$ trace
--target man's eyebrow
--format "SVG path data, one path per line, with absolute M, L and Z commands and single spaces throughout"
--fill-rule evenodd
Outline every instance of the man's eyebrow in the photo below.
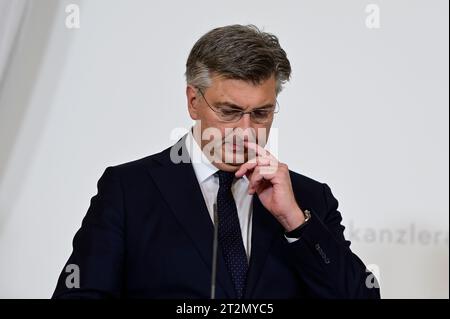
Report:
M 243 107 L 230 102 L 218 102 L 213 104 L 216 107 L 221 107 L 225 106 L 233 109 L 240 110 L 245 110 L 245 108 Z M 270 103 L 264 105 L 252 108 L 253 110 L 257 109 L 261 109 L 274 108 L 274 104 Z

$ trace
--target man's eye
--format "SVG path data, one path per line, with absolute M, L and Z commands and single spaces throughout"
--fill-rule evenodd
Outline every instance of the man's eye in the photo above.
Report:
M 256 110 L 252 113 L 254 113 L 254 116 L 259 117 L 267 117 L 270 113 L 270 111 L 268 110 Z
M 223 109 L 222 108 L 221 113 L 226 116 L 231 116 L 236 115 L 240 113 L 240 111 L 231 109 Z

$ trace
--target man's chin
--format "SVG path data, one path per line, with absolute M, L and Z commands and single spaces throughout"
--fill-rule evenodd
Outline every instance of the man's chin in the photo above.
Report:
M 223 171 L 234 172 L 236 172 L 240 167 L 243 163 L 238 163 L 230 162 L 232 163 L 221 162 L 217 162 L 213 164 L 219 169 Z

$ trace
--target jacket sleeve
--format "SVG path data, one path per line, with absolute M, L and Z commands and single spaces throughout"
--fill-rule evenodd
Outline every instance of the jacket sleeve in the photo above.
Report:
M 375 277 L 366 268 L 364 264 L 350 249 L 350 242 L 344 238 L 344 228 L 341 224 L 342 218 L 338 208 L 338 203 L 327 184 L 323 184 L 323 194 L 326 210 L 325 214 L 320 217 L 314 209 L 310 209 L 312 216 L 308 223 L 302 228 L 299 240 L 288 244 L 294 259 L 294 264 L 300 276 L 305 283 L 312 298 L 346 299 L 351 298 L 367 299 L 380 298 L 380 293 Z
M 52 298 L 115 298 L 120 297 L 122 289 L 122 277 L 124 260 L 124 220 L 123 197 L 120 181 L 114 174 L 114 168 L 108 167 L 98 182 L 98 193 L 91 200 L 90 206 L 79 230 L 73 240 L 73 251 L 62 271 Z

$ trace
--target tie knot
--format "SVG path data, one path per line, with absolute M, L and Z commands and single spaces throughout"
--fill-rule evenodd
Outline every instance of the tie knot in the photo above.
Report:
M 235 174 L 232 172 L 228 172 L 219 170 L 216 174 L 218 175 L 219 179 L 219 184 L 220 188 L 231 189 L 231 187 L 235 177 Z

